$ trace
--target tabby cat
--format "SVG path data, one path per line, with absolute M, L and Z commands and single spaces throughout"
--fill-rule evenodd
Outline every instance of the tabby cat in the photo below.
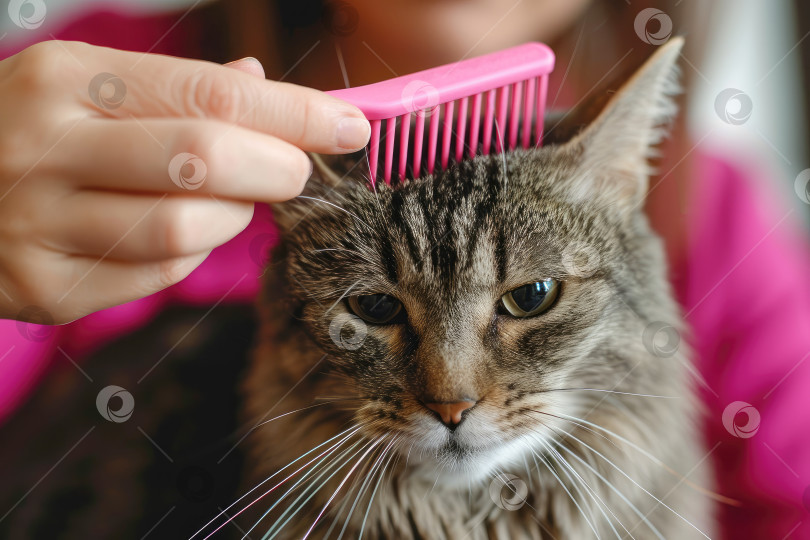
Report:
M 702 538 L 713 533 L 707 473 L 694 470 L 705 455 L 697 431 L 697 402 L 688 379 L 689 350 L 679 339 L 683 324 L 668 284 L 662 244 L 650 228 L 642 207 L 648 181 L 650 155 L 673 116 L 680 39 L 673 39 L 659 49 L 587 126 L 566 137 L 552 129 L 545 147 L 480 157 L 454 165 L 442 173 L 371 190 L 361 174 L 332 170 L 320 164 L 303 197 L 273 208 L 283 236 L 269 267 L 260 308 L 260 338 L 244 384 L 246 417 L 257 423 L 247 461 L 253 488 L 239 504 L 253 502 L 250 534 L 272 533 L 278 538 L 471 539 Z
M 649 154 L 672 117 L 680 39 L 672 39 L 623 88 L 603 108 L 589 104 L 549 123 L 544 147 L 466 160 L 435 176 L 370 190 L 359 165 L 351 172 L 340 162 L 321 166 L 303 198 L 273 208 L 283 237 L 266 271 L 258 321 L 250 305 L 172 306 L 138 331 L 101 347 L 78 365 L 62 349 L 36 394 L 0 428 L 0 539 L 56 538 L 65 539 L 259 538 L 474 539 L 702 538 L 714 534 L 704 450 L 697 435 L 698 403 L 689 383 L 689 348 L 678 338 L 685 330 L 669 288 L 661 242 L 651 230 L 641 208 L 647 187 Z M 107 418 L 97 400 L 113 384 L 134 396 L 135 408 L 126 422 Z

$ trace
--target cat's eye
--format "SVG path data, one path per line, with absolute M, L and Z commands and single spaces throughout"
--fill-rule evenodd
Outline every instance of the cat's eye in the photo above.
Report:
M 349 297 L 348 303 L 353 312 L 365 321 L 376 324 L 384 324 L 397 321 L 402 317 L 397 317 L 403 313 L 401 302 L 393 296 L 382 294 L 371 294 Z
M 501 302 L 506 311 L 514 317 L 522 318 L 529 317 L 541 314 L 551 307 L 559 293 L 559 283 L 552 278 L 527 284 L 517 288 L 503 295 L 501 299 Z

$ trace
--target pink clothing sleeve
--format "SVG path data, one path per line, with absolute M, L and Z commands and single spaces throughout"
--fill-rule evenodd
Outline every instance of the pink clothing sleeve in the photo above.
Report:
M 810 538 L 810 369 L 810 289 L 807 285 L 810 268 L 807 239 L 801 234 L 796 213 L 775 203 L 743 174 L 719 159 L 702 159 L 695 201 L 690 253 L 681 278 L 674 280 L 693 334 L 698 366 L 704 380 L 700 389 L 706 405 L 705 434 L 716 474 L 718 493 L 738 501 L 740 506 L 720 505 L 719 514 L 724 539 L 759 539 Z

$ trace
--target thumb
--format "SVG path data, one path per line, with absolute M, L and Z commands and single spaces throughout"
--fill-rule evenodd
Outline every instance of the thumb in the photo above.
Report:
M 253 57 L 248 57 L 226 63 L 225 66 L 263 79 L 265 78 L 265 72 L 263 67 L 259 60 Z

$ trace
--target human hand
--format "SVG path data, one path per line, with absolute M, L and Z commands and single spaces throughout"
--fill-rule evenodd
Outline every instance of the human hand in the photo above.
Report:
M 47 311 L 56 323 L 68 322 L 95 311 L 152 294 L 183 279 L 207 257 L 211 250 L 241 232 L 252 219 L 254 201 L 273 202 L 298 196 L 311 173 L 311 162 L 304 152 L 345 153 L 365 146 L 371 129 L 359 109 L 314 89 L 266 80 L 258 61 L 247 59 L 225 67 L 207 62 L 114 50 L 76 42 L 41 42 L 0 63 L 0 238 L 0 318 L 25 319 L 20 310 L 33 304 Z

